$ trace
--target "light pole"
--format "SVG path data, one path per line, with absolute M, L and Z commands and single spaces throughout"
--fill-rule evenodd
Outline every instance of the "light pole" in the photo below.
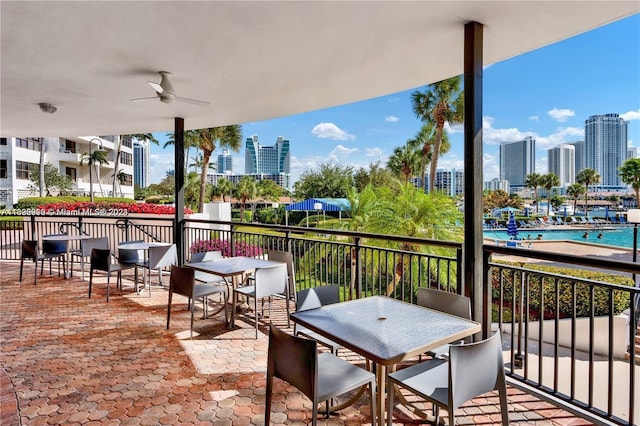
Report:
M 94 201 L 93 182 L 92 165 L 93 161 L 92 154 L 92 144 L 95 139 L 98 143 L 100 148 L 102 148 L 102 141 L 98 138 L 92 138 L 89 142 L 89 157 L 88 164 L 89 168 L 90 190 L 90 200 L 92 204 Z

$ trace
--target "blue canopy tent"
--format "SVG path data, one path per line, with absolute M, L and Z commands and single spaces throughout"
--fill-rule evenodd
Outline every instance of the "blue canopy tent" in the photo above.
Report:
M 350 211 L 350 204 L 348 199 L 344 198 L 312 198 L 291 204 L 285 207 L 285 222 L 288 227 L 288 211 L 306 211 L 308 220 L 308 211 L 322 211 L 323 213 L 327 211 L 335 211 L 339 212 L 339 217 L 341 220 L 341 211 Z

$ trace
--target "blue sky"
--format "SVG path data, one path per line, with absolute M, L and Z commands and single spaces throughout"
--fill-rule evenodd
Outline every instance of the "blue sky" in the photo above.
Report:
M 547 150 L 561 143 L 584 139 L 584 122 L 590 115 L 617 113 L 629 122 L 629 145 L 640 146 L 640 14 L 487 67 L 484 73 L 483 135 L 484 139 L 484 181 L 499 176 L 498 146 L 502 142 L 519 140 L 528 135 L 536 138 L 536 173 L 547 173 Z M 274 145 L 278 135 L 290 140 L 292 183 L 306 170 L 312 170 L 322 163 L 334 163 L 360 168 L 379 160 L 384 165 L 395 147 L 402 145 L 416 134 L 422 124 L 414 117 L 410 100 L 411 92 L 422 87 L 360 102 L 302 114 L 257 122 L 243 123 L 243 140 L 257 133 L 261 145 Z M 453 149 L 438 162 L 441 168 L 463 169 L 463 137 L 461 125 L 448 129 Z M 163 150 L 161 146 L 152 145 L 152 183 L 158 183 L 173 166 L 173 147 Z M 234 173 L 244 173 L 244 147 L 237 153 L 233 153 Z M 160 140 L 166 140 L 165 134 L 155 134 Z M 217 159 L 218 149 L 212 158 Z

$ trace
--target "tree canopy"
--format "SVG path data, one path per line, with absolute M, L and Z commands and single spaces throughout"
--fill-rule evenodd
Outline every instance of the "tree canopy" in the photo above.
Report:
M 303 173 L 300 178 L 294 185 L 294 191 L 296 198 L 301 199 L 326 197 L 333 198 L 346 198 L 349 190 L 353 185 L 353 169 L 352 167 L 329 163 L 324 163 L 319 165 L 318 170 L 308 170 Z

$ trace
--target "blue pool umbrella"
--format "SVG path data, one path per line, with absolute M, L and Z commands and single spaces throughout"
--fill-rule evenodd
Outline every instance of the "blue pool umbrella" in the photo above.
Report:
M 517 226 L 513 212 L 511 212 L 509 216 L 509 220 L 508 220 L 506 233 L 513 239 L 515 239 L 518 235 L 518 230 Z

